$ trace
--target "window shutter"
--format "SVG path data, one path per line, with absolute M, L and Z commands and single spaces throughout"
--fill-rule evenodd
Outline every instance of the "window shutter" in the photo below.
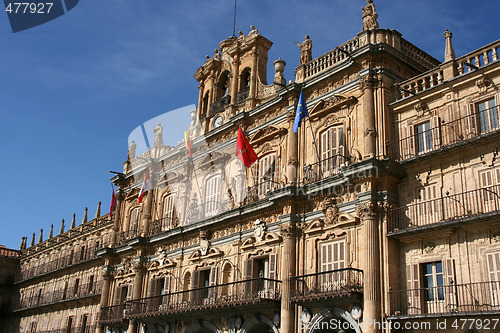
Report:
M 252 286 L 256 286 L 256 282 L 255 284 L 254 281 L 248 281 L 254 278 L 254 260 L 252 259 L 247 259 L 245 262 L 245 278 L 247 282 L 245 282 L 244 292 L 247 294 L 251 294 L 253 290 Z
M 194 270 L 193 273 L 192 278 L 191 289 L 193 289 L 200 288 L 200 284 L 199 280 L 200 276 L 200 271 L 198 270 Z
M 121 291 L 119 286 L 118 286 L 116 287 L 115 287 L 114 304 L 115 305 L 119 305 L 120 299 L 120 291 Z
M 453 258 L 446 258 L 443 262 L 444 284 L 445 292 L 445 300 L 447 303 L 447 307 L 452 311 L 456 310 L 457 306 L 456 280 L 455 269 L 455 263 Z
M 126 299 L 127 301 L 132 299 L 133 285 L 131 284 L 127 286 L 127 292 Z
M 402 152 L 402 156 L 404 153 L 405 158 L 413 157 L 418 155 L 418 152 L 417 152 L 415 147 L 417 138 L 415 134 L 415 126 L 413 125 L 409 125 L 408 128 L 409 134 L 408 139 L 409 137 L 408 144 L 408 151 L 404 152 Z
M 420 293 L 421 295 L 420 272 L 420 264 L 413 264 L 411 265 L 407 265 L 408 289 L 408 314 L 410 315 L 421 314 L 422 312 L 421 300 Z
M 269 279 L 274 280 L 276 280 L 277 276 L 276 258 L 276 254 L 273 253 L 269 255 Z M 285 277 L 283 278 L 287 278 L 289 277 Z
M 148 297 L 152 297 L 157 295 L 156 293 L 156 289 L 158 280 L 156 279 L 151 279 L 153 280 L 149 280 L 149 284 Z
M 210 280 L 209 285 L 211 286 L 215 286 L 217 283 L 217 273 L 218 271 L 217 266 L 212 266 L 210 270 Z
M 441 145 L 441 121 L 439 116 L 433 116 L 431 119 L 431 125 L 432 145 L 432 149 L 438 149 Z

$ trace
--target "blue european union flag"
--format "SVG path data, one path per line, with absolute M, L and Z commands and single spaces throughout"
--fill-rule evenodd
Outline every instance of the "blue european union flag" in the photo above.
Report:
M 308 116 L 307 109 L 303 93 L 303 91 L 302 90 L 298 101 L 298 104 L 295 118 L 294 123 L 293 132 L 297 133 L 298 129 L 301 125 L 302 119 Z

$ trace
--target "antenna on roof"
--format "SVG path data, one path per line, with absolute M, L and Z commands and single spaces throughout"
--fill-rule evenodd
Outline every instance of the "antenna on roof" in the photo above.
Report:
M 235 0 L 234 15 L 233 27 L 233 31 L 232 36 L 235 36 L 235 32 L 236 16 L 237 0 Z

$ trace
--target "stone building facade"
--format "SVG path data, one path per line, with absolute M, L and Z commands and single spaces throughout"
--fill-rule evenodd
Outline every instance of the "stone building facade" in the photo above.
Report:
M 490 332 L 500 312 L 500 191 L 498 89 L 500 83 L 499 40 L 459 58 L 454 55 L 451 33 L 445 32 L 445 61 L 441 63 L 403 38 L 398 31 L 379 28 L 372 0 L 363 9 L 363 32 L 327 53 L 309 61 L 310 42 L 300 44 L 303 62 L 295 70 L 295 80 L 287 84 L 283 74 L 285 61 L 276 59 L 274 81 L 267 84 L 267 54 L 272 45 L 253 25 L 249 33 L 227 38 L 194 74 L 200 88 L 198 106 L 188 133 L 193 146 L 165 147 L 160 140 L 148 151 L 137 156 L 132 145 L 123 172 L 111 179 L 117 187 L 117 206 L 111 216 L 100 216 L 68 231 L 28 247 L 25 239 L 21 248 L 20 275 L 15 285 L 19 299 L 13 311 L 21 332 L 231 332 L 235 333 L 332 331 L 337 332 L 427 331 Z M 239 127 L 260 159 L 248 169 L 235 155 Z M 297 104 L 302 91 L 309 115 L 294 132 Z M 463 326 L 459 319 L 475 319 L 483 328 Z M 149 178 L 153 184 L 139 203 L 139 194 Z

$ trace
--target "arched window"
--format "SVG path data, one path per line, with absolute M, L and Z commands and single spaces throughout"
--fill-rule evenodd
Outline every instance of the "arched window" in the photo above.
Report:
M 207 111 L 208 111 L 209 93 L 208 91 L 207 91 L 204 96 L 202 102 L 201 110 L 202 110 L 200 119 L 208 116 Z
M 240 103 L 247 99 L 249 95 L 250 86 L 251 78 L 251 72 L 249 68 L 245 68 L 242 72 L 241 76 L 240 77 L 240 84 L 239 91 L 237 95 L 237 102 Z
M 343 126 L 342 125 L 329 127 L 328 129 L 321 133 L 320 138 L 320 148 L 321 168 L 321 172 L 326 176 L 330 174 L 336 173 L 336 171 L 343 164 L 344 160 L 344 150 L 345 150 Z
M 205 216 L 208 217 L 215 215 L 219 213 L 220 199 L 220 189 L 221 175 L 214 175 L 206 180 L 205 187 L 205 203 L 204 207 L 205 211 Z
M 224 71 L 219 78 L 217 86 L 218 86 L 218 95 L 217 93 L 218 100 L 225 97 L 229 96 L 230 82 L 229 77 L 229 73 L 228 71 Z
M 228 283 L 230 283 L 232 278 L 232 265 L 228 262 L 223 266 L 222 277 L 222 295 L 229 295 L 230 291 Z
M 182 296 L 182 300 L 184 301 L 188 301 L 189 299 L 189 294 L 187 291 L 191 289 L 191 274 L 189 271 L 185 273 L 183 281 L 183 290 L 184 292 Z

